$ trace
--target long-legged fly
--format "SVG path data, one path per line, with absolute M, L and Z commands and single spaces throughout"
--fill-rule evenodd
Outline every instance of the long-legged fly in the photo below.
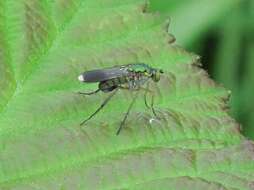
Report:
M 152 101 L 151 106 L 148 106 L 146 96 L 148 92 L 152 92 L 148 89 L 149 81 L 150 80 L 157 82 L 160 80 L 160 77 L 163 72 L 161 69 L 156 69 L 149 66 L 143 63 L 137 63 L 135 64 L 131 64 L 102 69 L 94 70 L 87 71 L 78 76 L 79 81 L 84 82 L 91 83 L 98 82 L 98 89 L 94 91 L 90 92 L 78 92 L 81 94 L 86 95 L 90 95 L 98 93 L 100 91 L 107 93 L 112 92 L 102 103 L 98 109 L 79 125 L 83 125 L 85 123 L 98 113 L 111 99 L 116 93 L 120 89 L 134 90 L 137 91 L 141 90 L 145 90 L 145 105 L 149 108 L 151 108 L 154 115 L 156 115 L 153 105 L 153 100 L 154 94 L 152 97 Z M 132 100 L 124 117 L 118 129 L 116 134 L 119 134 L 123 126 L 136 99 L 138 94 L 138 91 Z M 147 82 L 147 88 L 142 87 Z

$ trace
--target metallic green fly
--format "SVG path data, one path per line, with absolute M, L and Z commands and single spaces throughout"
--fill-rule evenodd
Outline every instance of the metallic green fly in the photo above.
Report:
M 152 109 L 153 114 L 157 117 L 153 106 L 153 95 L 152 100 L 151 106 L 148 106 L 146 98 L 147 92 L 152 92 L 148 88 L 149 80 L 156 82 L 160 81 L 160 77 L 163 72 L 161 69 L 156 69 L 149 66 L 143 63 L 138 63 L 136 64 L 131 64 L 95 70 L 87 71 L 78 76 L 79 81 L 84 82 L 91 83 L 98 82 L 98 89 L 94 91 L 90 92 L 78 92 L 81 94 L 86 95 L 90 95 L 98 93 L 100 91 L 107 93 L 112 92 L 103 102 L 98 109 L 79 125 L 83 125 L 85 123 L 98 113 L 110 100 L 116 93 L 118 89 L 123 89 L 139 91 L 140 90 L 145 90 L 145 104 L 147 107 Z M 123 127 L 129 113 L 137 97 L 138 93 L 136 93 L 131 103 L 128 108 L 127 112 L 124 117 L 118 129 L 116 134 L 118 135 Z M 143 88 L 143 84 L 147 83 L 147 88 Z

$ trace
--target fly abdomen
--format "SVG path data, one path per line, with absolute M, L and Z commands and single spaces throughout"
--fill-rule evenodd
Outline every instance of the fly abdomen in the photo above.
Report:
M 99 85 L 99 89 L 104 92 L 108 92 L 113 90 L 119 86 L 128 82 L 128 79 L 125 77 L 118 77 L 116 78 L 100 82 Z
M 100 82 L 98 86 L 101 91 L 106 92 L 110 92 L 117 88 L 117 86 L 112 84 L 111 86 L 108 82 L 107 84 L 108 81 L 102 81 L 104 82 Z

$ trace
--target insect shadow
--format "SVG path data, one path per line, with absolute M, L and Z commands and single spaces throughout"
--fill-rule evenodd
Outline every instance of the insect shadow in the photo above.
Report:
M 80 124 L 80 126 L 84 124 L 96 115 L 99 111 L 103 109 L 116 93 L 120 89 L 136 91 L 136 92 L 121 123 L 116 133 L 117 136 L 121 131 L 132 108 L 137 98 L 140 91 L 143 90 L 145 91 L 144 95 L 144 99 L 146 107 L 152 110 L 153 114 L 158 118 L 154 108 L 154 93 L 149 88 L 149 83 L 152 79 L 153 82 L 159 82 L 160 77 L 163 72 L 161 69 L 156 69 L 151 67 L 146 64 L 142 63 L 138 63 L 134 64 L 130 64 L 101 69 L 87 71 L 78 76 L 79 81 L 89 83 L 98 83 L 98 89 L 94 91 L 90 92 L 79 92 L 79 94 L 84 95 L 92 95 L 97 93 L 101 91 L 105 93 L 111 93 L 102 103 L 98 109 Z M 152 96 L 151 104 L 149 107 L 147 100 L 147 94 L 151 92 Z M 147 84 L 145 89 L 143 86 Z

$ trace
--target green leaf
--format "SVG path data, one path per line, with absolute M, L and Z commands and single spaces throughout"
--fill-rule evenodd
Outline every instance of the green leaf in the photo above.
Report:
M 240 71 L 239 63 L 241 63 L 241 54 L 242 46 L 241 48 L 242 40 L 243 29 L 241 20 L 244 18 L 238 15 L 242 12 L 238 11 L 234 13 L 228 18 L 223 27 L 223 31 L 219 34 L 223 37 L 218 46 L 218 50 L 216 54 L 216 65 L 214 65 L 214 75 L 217 80 L 225 85 L 225 87 L 231 89 L 234 95 L 231 99 L 232 108 L 231 110 L 235 115 L 241 106 L 238 99 L 240 98 L 238 94 L 241 93 L 240 87 L 239 86 L 241 79 L 239 75 Z
M 51 1 L 28 0 L 24 1 L 0 1 L 0 65 L 1 83 L 0 104 L 1 108 L 0 123 L 0 189 L 162 189 L 253 189 L 254 165 L 254 149 L 253 142 L 247 141 L 239 132 L 239 126 L 227 113 L 228 92 L 223 88 L 215 84 L 199 66 L 199 57 L 189 53 L 172 43 L 175 39 L 167 33 L 168 22 L 162 23 L 158 15 L 147 13 L 146 5 L 143 1 L 125 0 L 120 1 L 106 0 L 61 0 Z M 143 62 L 156 68 L 162 68 L 165 72 L 160 82 L 150 87 L 156 93 L 154 106 L 160 118 L 154 118 L 153 113 L 145 107 L 142 91 L 120 135 L 115 134 L 133 96 L 131 91 L 120 91 L 105 108 L 84 126 L 80 127 L 80 123 L 92 113 L 109 94 L 103 93 L 92 96 L 81 96 L 75 92 L 95 90 L 97 86 L 93 84 L 81 84 L 76 77 L 83 71 L 128 63 Z
M 161 11 L 164 17 L 170 16 L 172 19 L 172 23 L 170 26 L 170 30 L 174 33 L 178 43 L 181 45 L 186 46 L 193 47 L 193 44 L 197 43 L 198 39 L 202 38 L 209 30 L 218 30 L 218 24 L 223 24 L 223 19 L 229 15 L 237 11 L 237 9 L 243 1 L 241 0 L 212 0 L 214 1 L 206 0 L 190 0 L 186 1 L 166 0 L 151 0 L 151 10 Z
M 219 34 L 221 38 L 217 49 L 215 62 L 214 66 L 214 75 L 217 80 L 225 85 L 225 87 L 231 89 L 233 95 L 230 102 L 232 114 L 244 125 L 243 134 L 247 137 L 253 139 L 254 136 L 252 124 L 253 118 L 253 107 L 250 103 L 254 89 L 252 84 L 254 68 L 252 62 L 253 64 L 253 55 L 254 51 L 253 46 L 253 34 L 252 36 L 253 30 L 253 10 L 254 4 L 249 1 L 244 1 L 231 15 L 226 18 L 224 23 Z

